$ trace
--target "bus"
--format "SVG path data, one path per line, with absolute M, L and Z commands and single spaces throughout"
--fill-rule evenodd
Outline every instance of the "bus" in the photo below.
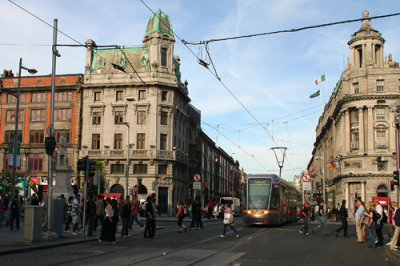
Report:
M 230 203 L 231 205 L 231 209 L 234 216 L 239 216 L 241 211 L 241 208 L 240 199 L 235 197 L 221 197 L 220 199 L 220 203 L 221 205 L 226 203 Z
M 243 210 L 243 219 L 245 224 L 268 225 L 277 225 L 296 221 L 301 205 L 301 193 L 290 184 L 276 175 L 266 174 L 261 175 L 248 175 L 246 183 L 246 200 L 245 207 Z

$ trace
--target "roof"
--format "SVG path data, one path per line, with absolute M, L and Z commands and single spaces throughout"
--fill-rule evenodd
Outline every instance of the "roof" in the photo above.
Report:
M 52 78 L 50 74 L 45 76 L 22 76 L 21 79 L 21 87 L 36 86 L 51 86 L 52 82 Z M 68 74 L 64 75 L 57 75 L 56 78 L 56 85 L 73 85 L 80 84 L 83 75 L 81 74 Z M 7 88 L 12 87 L 17 87 L 18 85 L 18 77 L 11 77 L 7 78 L 1 78 L 3 87 Z
M 160 33 L 164 33 L 173 36 L 172 24 L 171 23 L 169 17 L 165 13 L 160 10 L 162 9 L 158 9 L 158 11 L 151 16 L 148 22 L 145 35 L 147 35 L 155 32 Z

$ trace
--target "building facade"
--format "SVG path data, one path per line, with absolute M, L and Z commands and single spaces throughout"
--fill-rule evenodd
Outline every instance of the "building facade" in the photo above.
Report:
M 316 139 L 314 146 L 313 155 L 308 165 L 308 169 L 314 178 L 315 190 L 320 192 L 318 196 L 322 197 L 322 176 L 325 175 L 325 189 L 328 208 L 345 199 L 349 208 L 353 208 L 353 200 L 357 197 L 361 197 L 365 201 L 371 201 L 373 197 L 390 197 L 396 201 L 396 193 L 390 190 L 389 182 L 393 179 L 393 171 L 397 169 L 396 162 L 396 130 L 394 126 L 395 113 L 391 111 L 391 107 L 400 100 L 400 71 L 399 64 L 392 60 L 392 56 L 384 57 L 384 40 L 380 32 L 371 27 L 368 11 L 364 11 L 361 28 L 353 34 L 348 44 L 350 48 L 350 59 L 331 96 L 323 111 L 316 128 Z
M 38 186 L 40 193 L 47 191 L 48 165 L 48 157 L 45 153 L 44 140 L 47 135 L 46 131 L 50 123 L 51 85 L 51 76 L 33 76 L 31 77 L 21 77 L 21 86 L 18 131 L 18 139 L 20 143 L 20 166 L 17 171 L 17 175 L 24 178 L 25 180 L 32 179 Z M 80 96 L 80 92 L 83 75 L 77 74 L 71 75 L 57 75 L 56 80 L 55 107 L 54 112 L 54 125 L 56 141 L 58 142 L 62 135 L 65 136 L 68 144 L 67 149 L 67 159 L 69 164 L 73 166 L 77 164 L 78 156 L 80 131 L 79 130 L 79 122 L 81 101 Z M 14 137 L 15 127 L 16 97 L 2 90 L 0 93 L 0 140 L 2 151 L 0 154 L 0 166 L 3 171 L 12 171 L 12 167 L 9 162 L 11 152 L 9 152 L 10 144 Z M 17 93 L 18 76 L 16 77 L 10 72 L 4 72 L 9 74 L 1 76 L 2 87 Z M 77 174 L 75 166 L 72 175 L 74 181 Z M 27 191 L 21 190 L 19 194 L 23 195 Z

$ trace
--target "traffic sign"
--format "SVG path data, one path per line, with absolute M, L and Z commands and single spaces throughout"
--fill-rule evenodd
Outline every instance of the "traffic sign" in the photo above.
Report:
M 196 190 L 201 190 L 201 182 L 193 182 L 193 189 Z
M 4 177 L 1 181 L 1 183 L 4 187 L 5 186 L 8 184 L 8 180 L 5 178 Z
M 29 180 L 28 183 L 28 185 L 32 187 L 35 183 L 33 180 Z
M 304 182 L 310 182 L 311 181 L 311 177 L 308 172 L 305 172 L 302 176 L 303 183 Z
M 311 191 L 311 182 L 303 182 L 303 190 L 306 191 Z
M 199 173 L 195 173 L 197 174 L 194 174 L 193 179 L 194 182 L 200 182 L 201 180 L 201 175 Z

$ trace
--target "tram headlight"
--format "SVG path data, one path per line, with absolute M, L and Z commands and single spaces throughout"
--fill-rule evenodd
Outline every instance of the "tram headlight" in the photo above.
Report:
M 248 210 L 247 213 L 250 214 L 251 214 L 251 210 Z
M 267 214 L 267 211 L 264 211 L 264 214 Z

